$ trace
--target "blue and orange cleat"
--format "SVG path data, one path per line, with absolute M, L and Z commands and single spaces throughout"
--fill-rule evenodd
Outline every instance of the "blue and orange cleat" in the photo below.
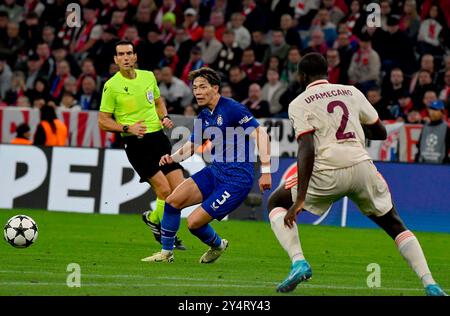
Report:
M 293 263 L 291 267 L 291 270 L 288 276 L 282 283 L 278 285 L 276 291 L 279 292 L 289 292 L 294 290 L 297 286 L 297 285 L 303 281 L 306 281 L 312 278 L 312 272 L 311 267 L 306 260 L 300 260 Z
M 431 284 L 427 286 L 426 285 L 425 291 L 426 289 L 426 295 L 429 296 L 448 296 L 448 294 L 446 294 L 438 284 Z

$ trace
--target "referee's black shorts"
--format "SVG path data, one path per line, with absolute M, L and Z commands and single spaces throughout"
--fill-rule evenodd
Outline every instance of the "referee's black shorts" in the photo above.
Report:
M 159 171 L 162 171 L 165 175 L 176 169 L 183 169 L 179 163 L 174 163 L 162 166 L 159 166 L 160 158 L 166 154 L 171 154 L 172 147 L 168 138 L 162 130 L 159 131 L 145 134 L 143 138 L 139 138 L 136 136 L 128 136 L 123 138 L 125 143 L 125 150 L 129 161 L 140 177 L 140 182 L 146 182 Z

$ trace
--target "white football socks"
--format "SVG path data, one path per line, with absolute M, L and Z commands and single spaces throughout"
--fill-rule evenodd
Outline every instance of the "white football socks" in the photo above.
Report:
M 424 286 L 437 283 L 433 279 L 423 252 L 421 247 L 417 239 L 411 231 L 407 230 L 398 235 L 395 239 L 398 248 L 401 254 L 405 259 L 421 280 Z
M 304 257 L 299 238 L 297 226 L 295 223 L 291 229 L 284 225 L 284 217 L 288 211 L 281 207 L 276 207 L 270 212 L 269 216 L 272 230 L 283 248 L 288 254 L 293 264 L 296 261 L 305 259 Z

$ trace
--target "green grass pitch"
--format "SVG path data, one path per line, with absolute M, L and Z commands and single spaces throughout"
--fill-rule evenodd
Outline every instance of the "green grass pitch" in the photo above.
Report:
M 266 222 L 234 221 L 212 222 L 218 233 L 229 240 L 229 248 L 216 263 L 208 265 L 197 263 L 200 257 L 208 248 L 188 232 L 185 219 L 181 222 L 180 236 L 188 247 L 188 251 L 175 251 L 175 263 L 143 263 L 140 259 L 160 250 L 150 231 L 143 223 L 139 215 L 109 215 L 65 213 L 42 211 L 0 210 L 0 224 L 4 225 L 9 218 L 17 214 L 28 214 L 38 223 L 39 235 L 36 243 L 27 249 L 15 249 L 5 241 L 0 242 L 0 295 L 161 295 L 189 296 L 225 295 L 236 296 L 313 295 L 425 295 L 421 283 L 398 252 L 393 241 L 382 230 L 343 228 L 322 226 L 300 225 L 299 229 L 304 252 L 313 269 L 313 278 L 309 282 L 300 284 L 295 291 L 289 294 L 279 294 L 275 292 L 276 285 L 286 277 L 290 266 L 289 260 L 271 231 L 270 224 Z M 435 280 L 449 293 L 450 287 L 450 234 L 426 233 L 416 233 L 423 248 Z M 65 281 L 71 272 L 66 270 L 69 263 L 78 263 L 81 269 L 81 288 L 69 288 Z M 370 263 L 379 263 L 381 274 L 381 288 L 368 288 L 366 281 L 371 272 L 366 271 Z

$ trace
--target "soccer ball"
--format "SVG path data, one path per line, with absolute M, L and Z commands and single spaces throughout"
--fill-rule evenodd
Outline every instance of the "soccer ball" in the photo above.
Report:
M 9 242 L 13 246 L 19 248 L 24 248 L 28 247 L 33 244 L 36 240 L 38 236 L 38 228 L 35 222 L 31 217 L 24 215 L 16 215 L 8 220 L 4 228 L 4 236 L 5 240 Z

